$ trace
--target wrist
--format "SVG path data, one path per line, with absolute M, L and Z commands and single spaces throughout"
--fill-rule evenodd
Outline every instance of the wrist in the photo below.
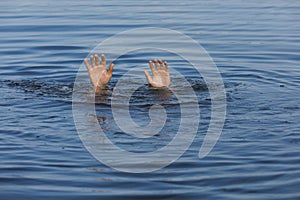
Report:
M 94 93 L 97 94 L 101 93 L 102 91 L 103 90 L 104 90 L 106 85 L 97 85 L 99 86 L 95 86 L 94 89 Z

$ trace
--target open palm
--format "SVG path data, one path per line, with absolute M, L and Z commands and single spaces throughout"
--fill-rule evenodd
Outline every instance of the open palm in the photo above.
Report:
M 152 78 L 147 70 L 144 71 L 148 82 L 151 86 L 156 88 L 167 87 L 170 85 L 170 77 L 169 73 L 168 64 L 165 60 L 164 64 L 161 59 L 157 60 L 155 58 L 154 63 L 154 65 L 152 61 L 149 61 L 149 66 L 153 75 Z
M 89 64 L 88 59 L 85 59 L 84 62 L 89 74 L 90 80 L 94 87 L 95 92 L 96 91 L 104 87 L 110 80 L 111 79 L 114 66 L 114 64 L 112 64 L 110 65 L 108 70 L 106 70 L 106 60 L 105 55 L 102 55 L 101 58 L 101 64 L 99 58 L 99 57 L 96 53 L 95 56 L 90 56 L 90 59 L 91 65 Z

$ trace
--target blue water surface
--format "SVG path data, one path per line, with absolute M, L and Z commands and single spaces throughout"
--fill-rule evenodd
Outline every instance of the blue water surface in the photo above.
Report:
M 300 193 L 300 98 L 300 4 L 298 0 L 248 1 L 230 0 L 194 1 L 190 0 L 182 1 L 141 0 L 109 1 L 90 0 L 90 1 L 11 0 L 0 2 L 0 96 L 0 151 L 0 199 L 131 199 L 300 199 Z M 174 67 L 182 73 L 191 84 L 199 99 L 201 111 L 201 119 L 198 135 L 194 142 L 181 158 L 167 167 L 154 172 L 142 174 L 126 173 L 112 169 L 99 162 L 86 150 L 78 136 L 73 119 L 72 110 L 72 90 L 76 74 L 84 58 L 102 41 L 115 34 L 128 29 L 154 27 L 167 28 L 179 31 L 193 38 L 203 46 L 214 60 L 222 76 L 227 94 L 227 116 L 222 134 L 217 144 L 207 157 L 199 160 L 198 153 L 201 142 L 209 123 L 211 106 L 208 92 L 202 79 L 184 68 L 185 63 L 174 54 L 169 54 L 164 57 L 170 62 L 170 68 Z M 100 101 L 96 106 L 97 114 L 104 114 L 99 123 L 108 130 L 108 137 L 115 141 L 117 145 L 130 151 L 153 151 L 168 143 L 173 136 L 175 125 L 179 123 L 180 111 L 175 97 L 168 108 L 173 126 L 169 122 L 163 131 L 171 134 L 161 134 L 148 141 L 133 140 L 127 135 L 113 130 L 109 123 L 103 123 L 102 119 L 112 120 L 108 104 Z M 110 91 L 121 76 L 132 67 L 146 62 L 149 58 L 163 55 L 156 52 L 148 53 L 134 52 L 117 60 L 114 75 L 109 86 Z M 151 92 L 145 82 L 132 98 L 131 116 L 137 120 L 150 119 L 142 113 L 152 104 Z

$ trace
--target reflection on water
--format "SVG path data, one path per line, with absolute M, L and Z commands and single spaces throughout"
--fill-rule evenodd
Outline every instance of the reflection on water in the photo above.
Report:
M 56 1 L 17 1 L 0 2 L 0 52 L 1 56 L 0 71 L 1 110 L 0 114 L 1 184 L 0 199 L 112 199 L 299 199 L 299 130 L 300 107 L 299 102 L 299 76 L 299 4 L 297 0 L 278 1 L 202 1 L 109 1 L 69 2 L 62 0 L 59 5 Z M 72 99 L 73 85 L 77 71 L 83 60 L 98 43 L 118 32 L 133 28 L 154 26 L 174 29 L 183 32 L 202 44 L 214 59 L 223 77 L 227 94 L 227 119 L 221 138 L 211 153 L 201 160 L 197 156 L 210 119 L 210 97 L 205 84 L 198 73 L 185 67 L 187 63 L 175 55 L 154 51 L 136 52 L 123 56 L 114 61 L 116 65 L 113 79 L 103 94 L 95 96 L 91 92 L 88 78 L 81 86 L 82 95 L 75 99 L 78 104 L 89 102 L 96 105 L 96 115 L 92 116 L 83 108 L 83 113 L 97 120 L 111 141 L 120 147 L 132 152 L 149 152 L 162 148 L 174 137 L 174 132 L 178 129 L 180 105 L 173 91 L 152 90 L 144 80 L 130 98 L 130 114 L 135 122 L 142 125 L 149 123 L 148 111 L 151 105 L 158 103 L 163 105 L 167 112 L 166 126 L 157 134 L 147 139 L 136 138 L 119 130 L 113 119 L 110 106 L 115 84 L 131 68 L 137 66 L 145 67 L 149 59 L 160 57 L 169 62 L 171 67 L 184 74 L 197 96 L 201 113 L 199 130 L 193 144 L 181 158 L 166 168 L 147 174 L 135 174 L 118 172 L 98 162 L 86 151 L 76 132 L 72 114 Z M 184 90 L 184 85 L 179 87 L 180 81 L 172 74 L 172 83 L 179 90 Z M 128 80 L 128 87 L 137 80 Z M 190 54 L 194 54 L 193 49 L 187 49 Z

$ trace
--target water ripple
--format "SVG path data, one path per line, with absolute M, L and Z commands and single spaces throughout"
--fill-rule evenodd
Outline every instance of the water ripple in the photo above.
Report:
M 274 1 L 219 1 L 163 1 L 159 0 L 147 1 L 97 1 L 93 0 L 86 2 L 61 0 L 60 2 L 31 0 L 27 1 L 0 1 L 0 70 L 0 110 L 1 189 L 0 199 L 157 199 L 299 199 L 300 195 L 298 189 L 300 184 L 299 157 L 300 79 L 299 60 L 300 40 L 299 11 L 300 6 L 298 0 Z M 152 92 L 144 81 L 128 80 L 128 84 L 141 84 L 131 99 L 132 117 L 138 123 L 147 123 L 149 119 L 148 110 L 154 103 L 161 102 L 168 112 L 166 127 L 158 134 L 148 140 L 141 140 L 124 133 L 116 127 L 110 109 L 110 97 L 116 83 L 122 75 L 134 66 L 143 66 L 148 60 L 159 56 L 169 61 L 170 67 L 185 75 L 195 92 L 200 103 L 201 113 L 200 127 L 194 142 L 181 158 L 166 168 L 147 174 L 132 174 L 115 171 L 98 162 L 87 152 L 76 133 L 72 112 L 72 98 L 73 84 L 77 71 L 83 60 L 98 43 L 119 32 L 138 27 L 161 27 L 181 31 L 201 43 L 216 62 L 224 81 L 227 94 L 227 118 L 221 138 L 211 153 L 201 160 L 197 157 L 199 148 L 208 127 L 211 106 L 209 93 L 203 80 L 195 71 L 183 67 L 189 64 L 175 55 L 154 50 L 126 54 L 114 61 L 116 65 L 112 81 L 107 87 L 107 94 L 94 97 L 90 92 L 91 87 L 86 73 L 87 80 L 82 86 L 85 92 L 82 99 L 76 99 L 75 103 L 84 103 L 87 95 L 91 103 L 95 103 L 97 112 L 95 117 L 110 139 L 122 148 L 135 152 L 146 152 L 158 149 L 167 144 L 174 136 L 180 121 L 179 104 L 177 99 L 170 91 L 170 96 L 164 96 L 158 91 Z M 179 78 L 172 76 L 173 84 L 180 85 Z M 172 38 L 166 37 L 165 44 L 172 44 Z M 191 48 L 188 53 L 195 54 Z

